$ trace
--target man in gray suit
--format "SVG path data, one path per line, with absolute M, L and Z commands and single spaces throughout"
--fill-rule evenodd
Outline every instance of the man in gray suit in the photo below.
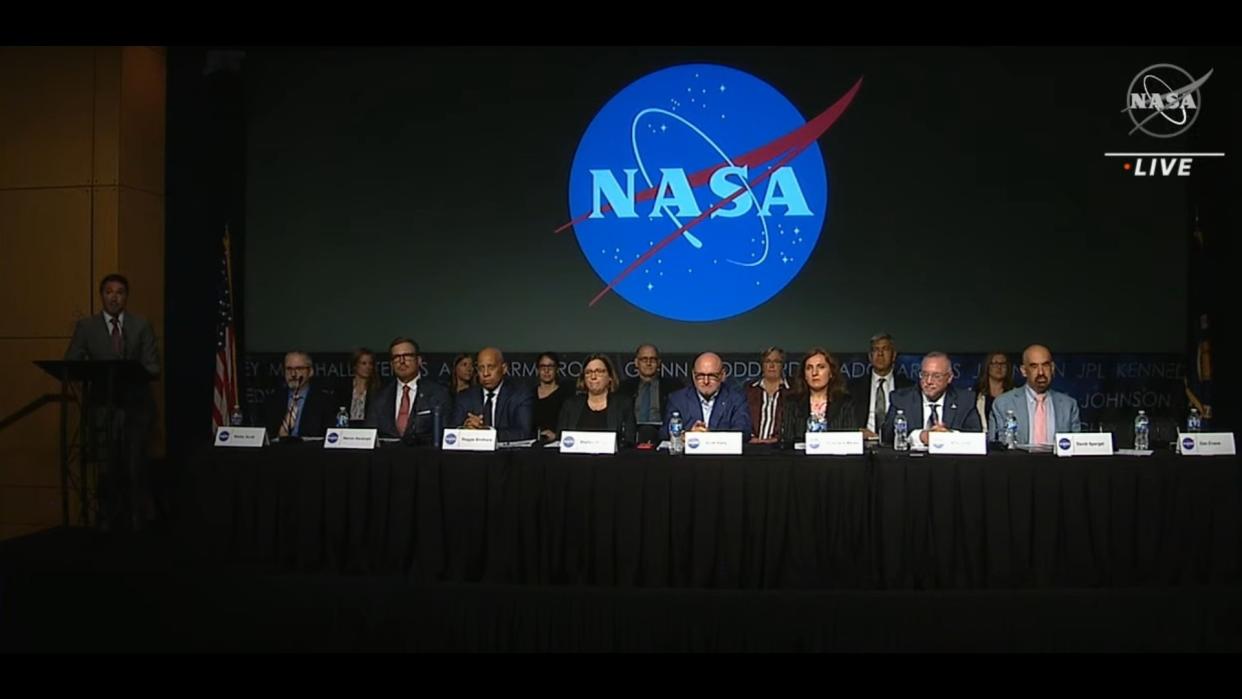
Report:
M 65 353 L 65 360 L 107 360 L 132 359 L 141 362 L 149 378 L 117 387 L 114 403 L 117 407 L 110 428 L 117 457 L 112 458 L 101 484 L 102 512 L 99 520 L 104 527 L 118 525 L 127 514 L 136 530 L 155 518 L 155 510 L 146 469 L 147 444 L 157 413 L 149 382 L 160 375 L 160 362 L 152 329 L 146 320 L 126 310 L 129 288 L 128 280 L 120 274 L 108 274 L 99 286 L 103 309 L 101 313 L 77 321 L 70 344 Z M 98 406 L 108 401 L 102 387 L 96 387 L 89 400 Z M 93 413 L 101 420 L 108 417 L 102 409 Z
M 1020 369 L 1027 382 L 1024 386 L 1012 389 L 998 396 L 994 402 L 989 423 L 989 440 L 1002 442 L 1007 411 L 1013 411 L 1018 423 L 1017 442 L 1024 444 L 1051 444 L 1058 432 L 1081 432 L 1078 403 L 1071 396 L 1050 389 L 1055 367 L 1050 350 L 1044 346 L 1035 343 L 1024 350 Z

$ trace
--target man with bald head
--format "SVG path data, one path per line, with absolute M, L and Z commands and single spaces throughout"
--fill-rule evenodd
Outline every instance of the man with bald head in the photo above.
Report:
M 661 439 L 668 439 L 668 423 L 673 411 L 680 412 L 683 425 L 687 431 L 740 431 L 749 439 L 752 427 L 749 408 L 744 394 L 727 386 L 724 382 L 726 375 L 721 358 L 716 353 L 706 352 L 695 358 L 692 385 L 672 393 L 667 401 L 661 433 Z
M 530 388 L 507 380 L 507 367 L 502 352 L 496 348 L 485 348 L 479 352 L 476 358 L 476 370 L 479 386 L 463 391 L 459 396 L 455 406 L 453 419 L 449 424 L 468 429 L 493 428 L 497 430 L 497 439 L 502 442 L 519 441 L 533 438 L 533 394 Z
M 1055 370 L 1055 363 L 1048 347 L 1033 343 L 1023 351 L 1020 370 L 1026 381 L 1025 385 L 1000 394 L 994 402 L 989 422 L 989 440 L 997 442 L 1002 441 L 1007 411 L 1013 411 L 1018 421 L 1018 442 L 1024 444 L 1051 444 L 1058 432 L 1080 432 L 1081 428 L 1077 401 L 1066 394 L 1050 389 Z

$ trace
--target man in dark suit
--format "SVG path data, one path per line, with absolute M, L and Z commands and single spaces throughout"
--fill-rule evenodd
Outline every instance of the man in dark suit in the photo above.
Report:
M 487 348 L 480 351 L 476 358 L 476 370 L 479 386 L 460 393 L 456 402 L 453 419 L 450 424 L 469 429 L 493 428 L 497 430 L 497 440 L 503 442 L 519 441 L 533 438 L 533 393 L 529 388 L 514 381 L 506 381 L 507 367 L 501 350 L 494 348 Z
M 127 519 L 136 530 L 155 518 L 155 507 L 147 471 L 147 447 L 156 418 L 156 406 L 149 383 L 160 376 L 160 361 L 152 328 L 145 319 L 126 310 L 129 287 L 128 279 L 118 274 L 108 274 L 101 282 L 99 289 L 103 309 L 100 313 L 78 321 L 64 359 L 69 360 L 108 360 L 133 359 L 141 363 L 147 374 L 147 378 L 118 386 L 112 403 L 116 408 L 108 427 L 118 460 L 106 465 L 101 481 L 100 524 L 107 528 L 118 526 Z M 88 399 L 92 405 L 103 406 L 109 402 L 103 386 L 94 386 Z M 94 410 L 94 419 L 107 420 L 109 416 L 105 410 Z
M 951 362 L 948 356 L 941 352 L 932 352 L 924 356 L 921 365 L 919 386 L 893 391 L 883 430 L 883 443 L 892 445 L 894 436 L 893 420 L 898 409 L 904 411 L 910 431 L 909 438 L 912 446 L 927 446 L 929 433 L 953 431 L 982 432 L 982 424 L 976 409 L 974 397 L 970 391 L 959 390 L 951 386 L 953 375 Z
M 367 406 L 365 425 L 377 429 L 382 437 L 399 438 L 404 444 L 434 444 L 435 412 L 439 410 L 442 420 L 448 420 L 451 402 L 447 389 L 432 380 L 421 380 L 421 361 L 418 343 L 409 338 L 399 337 L 390 342 L 389 350 L 391 363 L 396 379 L 379 390 Z
M 638 443 L 654 441 L 658 436 L 659 430 L 657 426 L 661 423 L 664 407 L 667 403 L 669 395 L 683 387 L 682 383 L 671 377 L 661 377 L 662 361 L 658 348 L 651 344 L 643 344 L 636 349 L 634 361 L 637 376 L 623 381 L 618 390 L 619 395 L 632 402 L 634 414 L 638 424 Z
M 897 389 L 907 388 L 914 385 L 913 381 L 894 372 L 895 361 L 897 355 L 892 337 L 886 333 L 881 333 L 872 337 L 870 341 L 869 359 L 872 369 L 865 374 L 848 382 L 847 391 L 855 405 L 867 416 L 863 430 L 865 438 L 875 439 L 882 430 L 892 392 Z
M 679 411 L 686 431 L 739 431 L 744 433 L 744 438 L 748 440 L 752 430 L 749 408 L 744 394 L 723 384 L 726 376 L 721 358 L 715 353 L 707 352 L 696 358 L 694 365 L 694 385 L 670 394 L 661 430 L 661 439 L 668 439 L 668 423 L 673 411 Z
M 285 439 L 301 437 L 322 437 L 333 423 L 334 410 L 332 394 L 321 389 L 312 381 L 314 373 L 313 362 L 309 354 L 301 351 L 291 351 L 286 354 L 284 360 L 284 385 L 268 396 L 263 405 L 263 424 L 272 438 Z

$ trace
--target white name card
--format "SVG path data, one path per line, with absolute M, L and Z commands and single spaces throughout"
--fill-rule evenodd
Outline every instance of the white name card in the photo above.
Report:
M 214 445 L 221 447 L 262 447 L 268 445 L 269 441 L 266 429 L 261 427 L 241 427 L 219 426 L 216 432 Z
M 742 451 L 742 432 L 685 432 L 685 454 L 741 455 Z
M 495 451 L 497 447 L 497 433 L 495 429 L 470 429 L 453 428 L 445 429 L 442 441 L 442 449 L 447 450 L 472 451 Z
M 1233 433 L 1179 433 L 1178 438 L 1178 450 L 1180 454 L 1190 456 L 1236 455 L 1235 442 Z
M 377 430 L 373 428 L 331 428 L 326 433 L 323 446 L 330 449 L 374 449 L 377 442 Z
M 1112 433 L 1057 433 L 1055 437 L 1055 454 L 1061 457 L 1084 456 L 1110 456 L 1114 454 L 1114 445 Z
M 617 441 L 615 432 L 593 431 L 563 431 L 560 442 L 560 453 L 595 454 L 615 454 Z
M 805 453 L 809 455 L 860 455 L 864 453 L 864 445 L 862 431 L 854 431 L 850 432 L 806 432 Z
M 928 450 L 930 454 L 961 455 L 983 455 L 987 454 L 986 439 L 986 434 L 982 432 L 928 432 Z

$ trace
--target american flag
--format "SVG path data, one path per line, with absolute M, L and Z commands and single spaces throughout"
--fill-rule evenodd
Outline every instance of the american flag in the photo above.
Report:
M 213 431 L 218 427 L 228 425 L 232 408 L 239 403 L 236 364 L 236 334 L 233 312 L 233 290 L 231 268 L 230 237 L 227 225 L 223 237 L 223 252 L 221 260 L 218 294 L 217 327 L 212 423 Z

